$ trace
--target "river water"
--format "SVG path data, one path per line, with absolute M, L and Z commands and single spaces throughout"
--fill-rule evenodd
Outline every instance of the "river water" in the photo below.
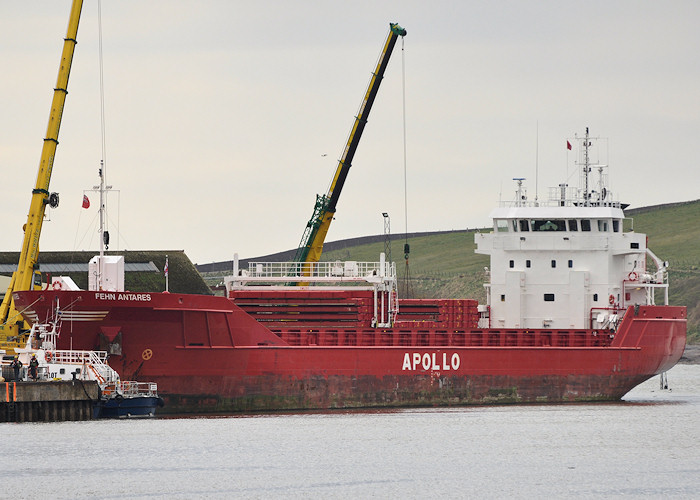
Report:
M 0 472 L 1 498 L 289 498 L 375 498 L 423 497 L 460 498 L 603 497 L 698 498 L 700 494 L 700 365 L 677 365 L 668 374 L 671 391 L 660 390 L 658 376 L 633 390 L 619 403 L 533 406 L 510 406 L 296 414 L 54 423 L 0 424 L 5 460 Z

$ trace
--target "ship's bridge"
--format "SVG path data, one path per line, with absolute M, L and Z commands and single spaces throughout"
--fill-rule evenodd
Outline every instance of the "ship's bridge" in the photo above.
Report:
M 587 232 L 618 233 L 623 231 L 622 223 L 625 217 L 623 210 L 626 206 L 615 200 L 612 192 L 605 187 L 606 177 L 601 172 L 600 189 L 588 192 L 563 184 L 556 187 L 550 187 L 548 199 L 531 201 L 527 197 L 527 191 L 523 184 L 524 178 L 516 178 L 518 185 L 514 201 L 500 202 L 500 206 L 492 211 L 491 215 L 494 231 L 499 233 L 510 232 Z
M 666 304 L 668 300 L 666 265 L 646 248 L 646 235 L 623 228 L 625 205 L 613 200 L 612 194 L 602 187 L 598 192 L 573 189 L 563 185 L 551 189 L 548 201 L 528 201 L 521 179 L 517 179 L 518 187 L 515 201 L 504 203 L 492 211 L 493 233 L 475 235 L 476 253 L 491 255 L 489 281 L 486 285 L 489 321 L 487 326 L 502 328 L 614 328 L 621 312 L 629 305 L 654 304 L 656 289 L 662 289 Z M 647 257 L 656 262 L 657 272 L 647 272 Z
M 578 206 L 512 206 L 510 207 L 500 207 L 493 210 L 491 215 L 494 225 L 493 229 L 497 232 L 590 232 L 594 231 L 607 232 L 611 230 L 616 233 L 622 231 L 622 222 L 624 218 L 624 212 L 620 207 L 596 206 L 592 207 Z

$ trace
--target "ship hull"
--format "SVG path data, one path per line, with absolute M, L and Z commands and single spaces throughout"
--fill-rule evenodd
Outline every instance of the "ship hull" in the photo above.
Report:
M 165 404 L 163 413 L 246 412 L 289 410 L 437 406 L 514 403 L 549 403 L 617 400 L 641 382 L 672 367 L 684 352 L 686 333 L 685 307 L 661 306 L 629 307 L 616 332 L 591 331 L 456 329 L 426 328 L 424 323 L 403 324 L 393 329 L 371 329 L 350 324 L 330 327 L 301 328 L 296 325 L 275 330 L 254 319 L 228 298 L 171 294 L 107 294 L 99 292 L 33 291 L 15 293 L 16 303 L 29 308 L 24 317 L 41 322 L 58 301 L 62 309 L 62 332 L 58 345 L 79 349 L 103 349 L 113 352 L 109 363 L 123 378 L 156 382 Z
M 324 370 L 308 375 L 283 375 L 274 371 L 264 375 L 236 374 L 191 376 L 152 376 L 162 389 L 166 412 L 242 412 L 400 407 L 483 405 L 491 404 L 616 401 L 634 387 L 655 374 L 604 375 L 578 374 L 517 375 L 477 374 L 468 370 L 450 375 L 435 371 L 410 375 L 379 375 L 361 374 L 355 371 L 344 374 L 326 375 Z M 467 359 L 468 353 L 460 353 Z
M 122 418 L 145 417 L 154 417 L 157 407 L 162 405 L 162 401 L 156 396 L 135 396 L 137 397 L 113 398 L 103 400 L 96 406 L 94 412 L 95 418 Z

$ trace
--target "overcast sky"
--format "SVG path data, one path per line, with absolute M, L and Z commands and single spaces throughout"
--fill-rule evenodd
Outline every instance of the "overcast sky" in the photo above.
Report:
M 398 41 L 357 152 L 328 235 L 327 241 L 383 233 L 382 211 L 390 213 L 392 234 L 410 232 L 488 226 L 488 214 L 500 198 L 511 199 L 515 188 L 512 177 L 525 177 L 530 196 L 566 180 L 574 159 L 565 142 L 590 126 L 591 134 L 607 138 L 612 190 L 618 199 L 635 207 L 700 198 L 698 146 L 700 135 L 700 1 L 530 1 L 526 2 L 426 1 L 154 1 L 102 1 L 107 177 L 116 192 L 109 198 L 111 249 L 182 249 L 197 263 L 258 256 L 297 247 L 317 195 L 327 189 L 392 21 L 408 29 L 404 47 Z M 0 251 L 18 251 L 35 180 L 71 4 L 70 0 L 0 1 L 1 86 L 0 145 L 2 235 Z M 85 0 L 51 184 L 62 200 L 43 227 L 41 250 L 97 250 L 97 197 L 88 192 L 93 207 L 81 210 L 83 191 L 97 184 L 101 154 L 97 3 Z M 404 208 L 404 118 L 402 108 L 402 58 L 405 62 L 407 217 Z M 536 161 L 539 166 L 539 186 L 535 186 Z

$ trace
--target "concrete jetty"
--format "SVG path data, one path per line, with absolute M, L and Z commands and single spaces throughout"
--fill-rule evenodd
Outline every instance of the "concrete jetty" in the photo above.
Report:
M 93 420 L 93 410 L 99 398 L 99 387 L 96 381 L 88 381 L 75 380 L 71 381 L 7 382 L 0 383 L 0 422 L 43 422 Z

